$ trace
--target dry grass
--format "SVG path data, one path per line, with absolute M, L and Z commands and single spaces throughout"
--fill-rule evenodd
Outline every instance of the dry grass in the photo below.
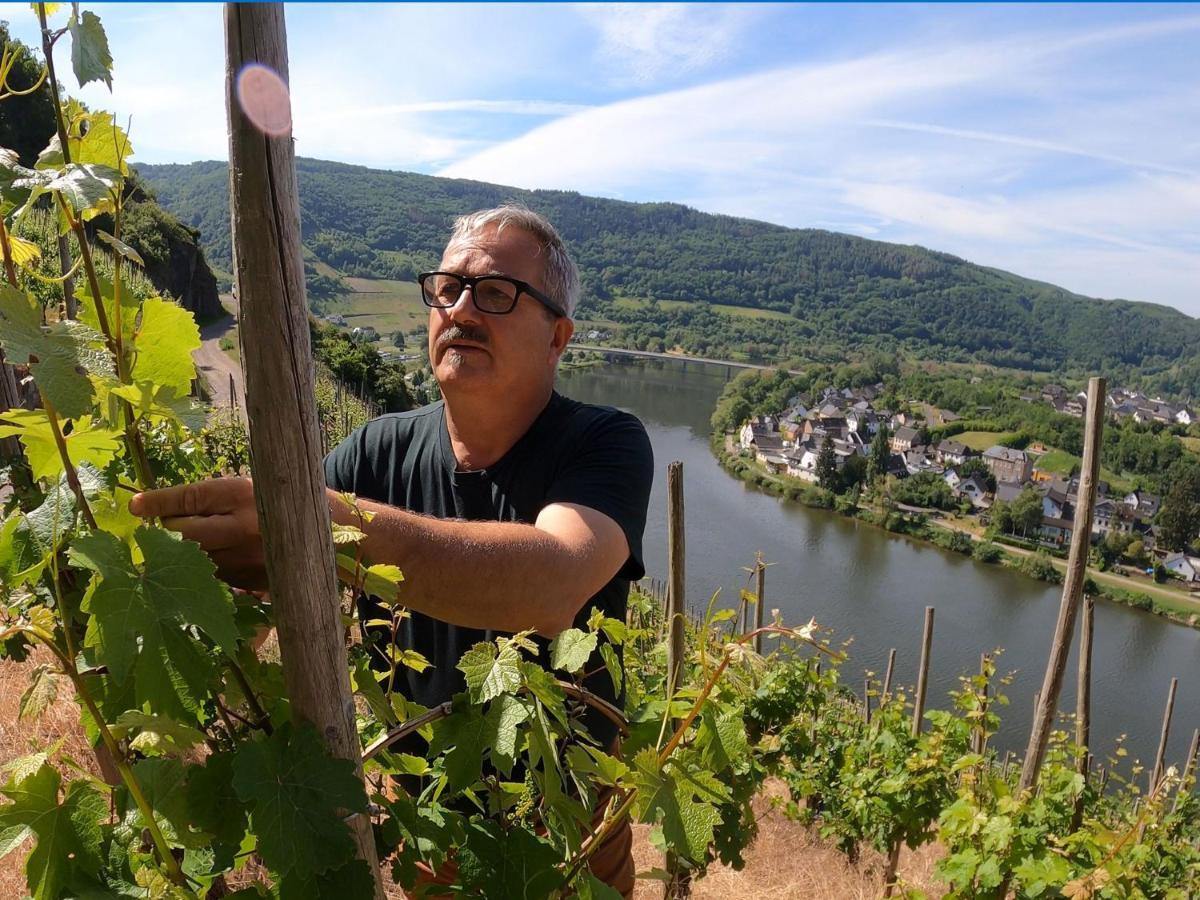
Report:
M 692 895 L 699 900 L 710 898 L 763 898 L 767 900 L 861 900 L 882 896 L 883 856 L 867 850 L 857 864 L 852 866 L 840 852 L 820 839 L 815 832 L 788 820 L 772 803 L 770 798 L 782 796 L 784 787 L 775 782 L 757 802 L 761 832 L 746 854 L 747 865 L 740 873 L 720 865 L 711 866 L 708 875 L 694 884 Z M 37 652 L 23 665 L 0 659 L 0 763 L 61 743 L 61 751 L 95 771 L 94 758 L 80 728 L 78 712 L 69 683 L 61 685 L 58 699 L 35 721 L 18 722 L 17 712 L 31 668 L 49 655 Z M 916 852 L 903 851 L 899 872 L 905 883 L 923 889 L 932 896 L 940 895 L 942 886 L 932 875 L 939 853 L 937 846 L 927 846 Z M 21 866 L 28 849 L 22 846 L 0 861 L 0 899 L 27 895 Z M 648 842 L 649 826 L 635 826 L 634 854 L 638 872 L 646 872 L 662 866 L 661 854 Z M 662 896 L 661 882 L 640 879 L 634 900 L 656 900 Z

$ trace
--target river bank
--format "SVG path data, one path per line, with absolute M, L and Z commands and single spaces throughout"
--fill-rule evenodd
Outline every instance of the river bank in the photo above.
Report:
M 826 490 L 795 478 L 771 474 L 759 463 L 741 456 L 732 449 L 727 435 L 713 435 L 710 440 L 712 451 L 722 469 L 742 481 L 768 493 L 813 508 L 826 509 L 876 528 L 936 546 L 943 550 L 969 557 L 982 564 L 1002 566 L 1039 580 L 1059 583 L 1066 568 L 1065 560 L 1024 548 L 981 539 L 977 530 L 934 518 L 919 512 L 886 509 Z M 1135 609 L 1146 611 L 1188 627 L 1200 630 L 1200 601 L 1175 591 L 1142 585 L 1128 577 L 1088 567 L 1086 588 L 1089 593 Z

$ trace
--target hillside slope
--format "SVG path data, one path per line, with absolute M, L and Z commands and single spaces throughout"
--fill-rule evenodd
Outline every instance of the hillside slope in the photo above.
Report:
M 534 191 L 307 159 L 297 159 L 305 246 L 319 259 L 346 275 L 406 279 L 437 262 L 452 216 L 512 199 L 545 213 L 557 224 L 581 264 L 585 285 L 585 315 L 612 320 L 667 341 L 685 332 L 713 348 L 713 341 L 750 343 L 753 356 L 781 359 L 809 354 L 812 347 L 840 350 L 874 346 L 942 360 L 981 362 L 1064 374 L 1100 372 L 1174 393 L 1200 395 L 1200 322 L 1164 305 L 1097 300 L 938 252 L 812 229 L 791 229 L 755 221 L 704 213 L 676 204 L 622 202 L 557 191 Z M 202 233 L 207 255 L 216 265 L 230 266 L 227 166 L 218 161 L 143 167 L 138 169 L 166 207 Z M 775 311 L 771 319 L 719 316 L 699 303 Z M 656 309 L 634 300 L 686 301 Z

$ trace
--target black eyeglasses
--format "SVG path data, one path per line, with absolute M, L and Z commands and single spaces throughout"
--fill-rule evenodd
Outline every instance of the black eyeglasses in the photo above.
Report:
M 548 309 L 557 317 L 565 317 L 565 312 L 549 297 L 526 282 L 505 276 L 491 275 L 474 277 L 447 272 L 430 272 L 417 275 L 424 303 L 431 308 L 448 308 L 456 305 L 465 289 L 470 287 L 472 302 L 482 312 L 493 315 L 503 315 L 511 313 L 522 293 L 528 294 Z

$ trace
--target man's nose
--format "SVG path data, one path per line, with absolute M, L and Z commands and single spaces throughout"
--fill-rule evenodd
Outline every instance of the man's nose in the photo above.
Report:
M 455 304 L 446 308 L 446 314 L 454 322 L 458 323 L 462 322 L 479 323 L 481 314 L 474 302 L 473 285 L 464 285 Z

